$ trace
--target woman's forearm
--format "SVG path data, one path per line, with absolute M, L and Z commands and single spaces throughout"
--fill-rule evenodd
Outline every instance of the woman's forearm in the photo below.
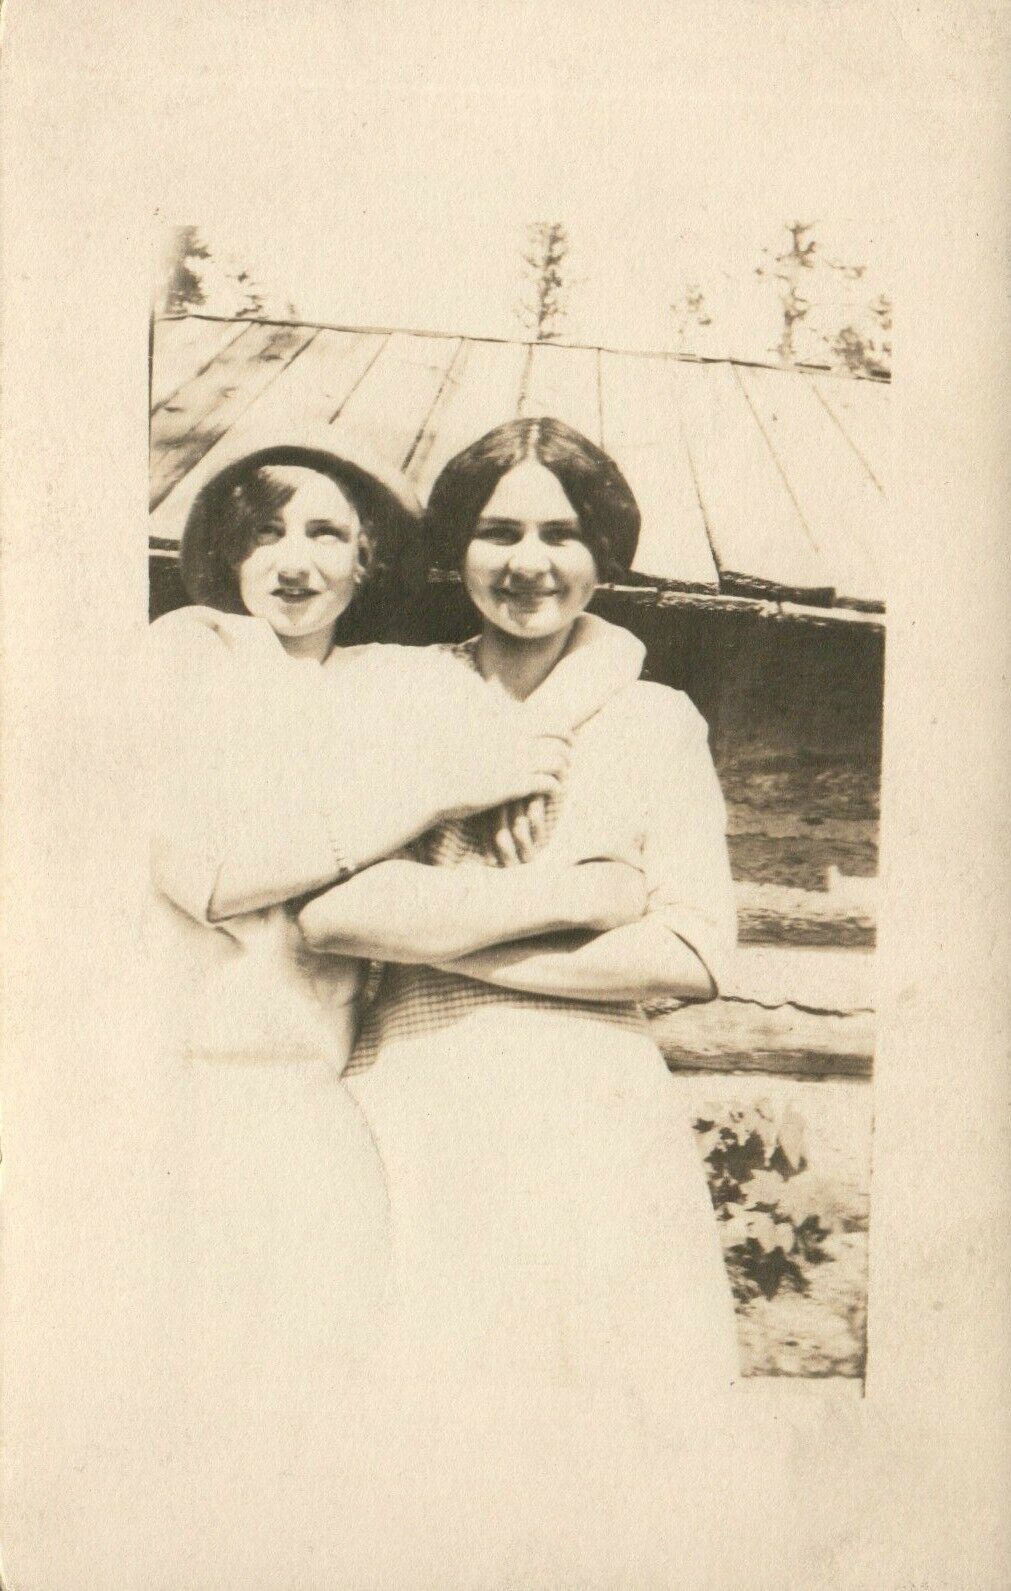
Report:
M 665 924 L 645 919 L 601 933 L 553 936 L 521 944 L 505 945 L 440 964 L 444 969 L 486 983 L 530 993 L 595 1002 L 644 1001 L 664 998 L 706 1001 L 716 994 L 712 978 L 698 955 Z
M 282 768 L 268 768 L 238 783 L 239 796 L 219 817 L 209 916 L 217 920 L 318 891 L 391 856 L 446 817 L 486 810 L 523 795 L 555 793 L 569 752 L 560 735 L 515 733 L 512 727 L 495 723 L 473 726 L 464 750 L 451 757 L 430 748 L 426 758 L 404 759 L 402 749 L 388 742 L 360 748 L 352 768 L 341 768 L 331 754 L 318 768 L 308 754 Z
M 454 958 L 498 943 L 572 928 L 574 921 L 574 892 L 562 874 L 543 869 L 495 869 L 487 867 L 436 868 L 405 860 L 393 860 L 375 865 L 310 901 L 297 918 L 308 945 L 318 951 L 407 963 L 423 963 Z
M 483 867 L 438 868 L 397 860 L 378 864 L 313 899 L 300 912 L 298 921 L 308 944 L 317 951 L 407 963 L 429 963 L 451 960 L 506 943 L 579 929 L 600 928 L 640 916 L 644 900 L 641 874 L 620 864 L 596 863 L 556 868 L 540 865 L 503 869 Z
M 336 771 L 330 775 L 332 789 L 310 800 L 307 796 L 308 781 L 293 780 L 290 791 L 270 790 L 261 810 L 233 816 L 221 831 L 209 917 L 215 921 L 319 891 L 397 852 L 441 818 L 447 801 L 436 781 L 393 779 L 387 772 L 382 779 L 356 779 L 344 796 L 344 783 Z M 366 758 L 355 774 L 367 771 Z

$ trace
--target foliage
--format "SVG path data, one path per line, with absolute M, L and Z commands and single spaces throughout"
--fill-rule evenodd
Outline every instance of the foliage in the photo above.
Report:
M 533 332 L 535 340 L 541 342 L 555 340 L 567 315 L 567 284 L 563 266 L 571 250 L 566 228 L 560 222 L 537 222 L 527 228 L 527 243 L 523 258 L 526 269 L 527 285 L 526 295 L 517 311 L 523 326 Z
M 196 226 L 181 226 L 168 229 L 155 298 L 156 314 L 177 315 L 196 310 L 207 314 L 231 317 L 252 317 L 265 314 L 285 318 L 295 318 L 296 312 L 290 301 L 284 306 L 255 279 L 248 269 L 209 243 Z
M 670 306 L 674 315 L 679 344 L 683 351 L 687 349 L 694 328 L 705 328 L 711 326 L 713 322 L 700 283 L 691 282 L 686 285 L 683 294 Z
M 160 312 L 171 315 L 184 313 L 191 308 L 198 308 L 205 303 L 205 295 L 193 263 L 209 259 L 209 249 L 200 241 L 196 227 L 188 226 L 175 228 L 167 250 L 167 256 L 163 270 L 163 281 L 161 293 Z
M 883 293 L 871 302 L 866 302 L 866 265 L 833 260 L 824 254 L 814 234 L 815 223 L 794 221 L 784 227 L 790 242 L 774 257 L 764 248 L 765 261 L 756 268 L 755 275 L 774 284 L 780 300 L 782 322 L 780 338 L 774 350 L 784 365 L 791 366 L 806 358 L 815 364 L 828 353 L 831 364 L 856 376 L 889 376 L 891 361 L 891 301 Z M 804 332 L 809 333 L 802 350 L 799 339 Z
M 706 1168 L 734 1294 L 743 1303 L 761 1294 L 770 1299 L 783 1287 L 802 1293 L 808 1291 L 808 1270 L 833 1256 L 826 1243 L 835 1232 L 861 1229 L 866 1223 L 866 1205 L 850 1191 L 817 1176 L 808 1169 L 805 1122 L 792 1106 L 778 1120 L 766 1100 L 746 1106 L 731 1104 L 693 1122 Z
M 826 366 L 857 377 L 889 378 L 891 370 L 892 303 L 889 297 L 869 284 L 867 264 L 830 258 L 816 234 L 817 222 L 794 220 L 784 224 L 785 241 L 777 247 L 764 247 L 752 275 L 777 297 L 778 338 L 769 349 L 786 368 L 799 365 Z M 714 326 L 717 317 L 709 305 L 701 282 L 689 282 L 670 307 L 680 348 L 692 354 L 706 329 Z M 760 319 L 764 318 L 760 306 L 755 306 Z

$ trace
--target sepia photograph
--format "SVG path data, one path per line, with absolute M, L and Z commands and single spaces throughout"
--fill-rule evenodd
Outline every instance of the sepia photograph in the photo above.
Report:
M 965 1465 L 957 1489 L 929 1456 L 944 1383 L 956 1398 L 990 1316 L 947 1298 L 983 1260 L 984 1205 L 956 1226 L 969 1172 L 956 1142 L 1000 1114 L 981 1025 L 1000 935 L 977 953 L 997 872 L 969 842 L 968 800 L 943 765 L 947 710 L 975 739 L 958 778 L 985 787 L 1000 740 L 959 667 L 971 662 L 974 564 L 930 520 L 942 434 L 909 419 L 924 346 L 955 361 L 946 419 L 967 426 L 971 341 L 915 300 L 916 187 L 897 176 L 895 129 L 920 137 L 920 182 L 943 170 L 971 72 L 940 102 L 922 92 L 953 34 L 894 30 L 868 7 L 735 4 L 726 18 L 502 0 L 469 13 L 418 0 L 397 20 L 354 5 L 286 20 L 229 6 L 82 31 L 76 65 L 62 40 L 46 93 L 29 93 L 24 62 L 42 59 L 45 5 L 8 32 L 7 76 L 22 89 L 7 170 L 5 488 L 13 531 L 5 552 L 7 876 L 22 881 L 8 932 L 11 1054 L 4 1083 L 4 1591 L 793 1591 L 997 1591 L 998 1528 L 985 1510 L 964 1580 L 951 1532 L 984 1482 Z M 978 914 L 941 880 L 944 847 Z M 928 603 L 946 600 L 951 628 L 927 632 Z M 100 79 L 110 86 L 105 120 L 83 100 Z
M 198 1399 L 205 1457 L 216 1429 L 263 1418 L 256 1374 L 284 1362 L 298 1378 L 293 1314 L 319 1399 L 327 1342 L 342 1389 L 353 1343 L 371 1392 L 387 1377 L 397 1389 L 393 1427 L 461 1437 L 461 1401 L 518 1450 L 584 1446 L 583 1421 L 673 1430 L 686 1411 L 755 1377 L 824 1378 L 860 1397 L 865 1367 L 874 1030 L 873 987 L 886 605 L 880 555 L 887 530 L 892 303 L 870 237 L 806 220 L 776 225 L 738 276 L 708 237 L 655 240 L 651 289 L 630 315 L 619 288 L 631 238 L 551 220 L 486 233 L 500 294 L 432 308 L 426 325 L 370 324 L 346 286 L 299 307 L 310 284 L 270 275 L 200 222 L 169 229 L 161 253 L 150 342 L 150 618 L 157 750 L 150 942 L 169 1072 L 164 1132 L 179 1247 L 164 1280 L 185 1306 L 186 1382 Z M 266 1204 L 256 1243 L 267 1273 L 235 1255 L 234 1230 Z M 235 1377 L 235 1335 L 253 1344 L 258 1355 Z

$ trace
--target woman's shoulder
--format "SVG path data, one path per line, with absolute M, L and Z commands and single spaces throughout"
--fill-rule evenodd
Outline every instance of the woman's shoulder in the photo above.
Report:
M 173 610 L 157 618 L 150 626 L 149 634 L 152 646 L 157 650 L 204 651 L 209 655 L 235 650 L 258 621 L 246 616 L 227 613 L 206 606 L 190 605 Z
M 625 688 L 613 702 L 614 710 L 625 715 L 629 722 L 644 731 L 664 736 L 667 741 L 685 745 L 708 738 L 708 726 L 706 721 L 687 693 L 656 682 L 638 680 Z

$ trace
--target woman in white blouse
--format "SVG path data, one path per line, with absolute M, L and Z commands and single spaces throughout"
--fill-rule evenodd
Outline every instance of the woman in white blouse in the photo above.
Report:
M 643 1001 L 712 998 L 735 939 L 735 912 L 725 837 L 725 812 L 701 717 L 685 695 L 657 684 L 630 683 L 582 718 L 558 792 L 534 804 L 533 832 L 519 825 L 521 874 L 602 858 L 639 888 L 637 905 L 595 931 L 556 931 L 493 945 L 484 924 L 461 918 L 436 959 L 412 941 L 412 923 L 381 909 L 384 865 L 317 897 L 300 914 L 307 938 L 318 946 L 390 962 L 348 1074 L 384 1158 L 391 1200 L 402 1385 L 428 1390 L 462 1445 L 461 1410 L 497 1431 L 535 1433 L 524 1453 L 554 1440 L 575 1409 L 648 1420 L 693 1397 L 730 1387 L 737 1364 L 732 1304 L 703 1172 L 672 1081 L 640 1014 Z M 565 669 L 576 626 L 598 583 L 628 569 L 638 537 L 639 512 L 618 468 L 594 445 L 558 421 L 544 419 L 501 425 L 449 462 L 433 488 L 426 523 L 434 551 L 460 574 L 482 622 L 478 637 L 444 653 L 504 713 L 535 709 L 539 695 Z M 433 888 L 441 869 L 477 881 L 494 856 L 480 823 L 455 817 L 424 836 L 410 854 L 428 864 Z
M 633 638 L 598 621 L 583 624 L 569 663 L 568 690 L 543 695 L 541 716 L 491 712 L 481 681 L 440 649 L 340 645 L 341 623 L 359 588 L 411 532 L 414 509 L 405 483 L 319 449 L 284 445 L 239 459 L 205 485 L 193 504 L 180 550 L 183 580 L 194 603 L 153 625 L 154 832 L 147 942 L 161 998 L 156 1043 L 164 1200 L 158 1250 L 168 1394 L 160 1438 L 186 1484 L 184 1539 L 192 1544 L 194 1584 L 206 1570 L 199 1556 L 212 1538 L 238 1584 L 240 1559 L 255 1563 L 257 1531 L 282 1528 L 284 1486 L 308 1499 L 307 1461 L 339 1464 L 368 1448 L 356 1423 L 371 1400 L 369 1362 L 386 1279 L 389 1244 L 387 1177 L 370 1128 L 340 1080 L 356 1034 L 362 965 L 347 956 L 320 956 L 307 949 L 295 919 L 298 901 L 390 855 L 433 825 L 556 791 L 570 753 L 570 725 L 639 673 L 643 650 Z M 620 918 L 622 891 L 598 872 L 560 866 L 545 880 L 517 869 L 486 874 L 481 899 L 448 874 L 413 922 L 414 942 L 435 957 L 461 912 L 490 922 L 493 942 L 564 922 L 594 927 Z M 324 1521 L 311 1512 L 291 1552 L 317 1547 Z M 394 918 L 410 896 L 412 864 L 398 864 Z

